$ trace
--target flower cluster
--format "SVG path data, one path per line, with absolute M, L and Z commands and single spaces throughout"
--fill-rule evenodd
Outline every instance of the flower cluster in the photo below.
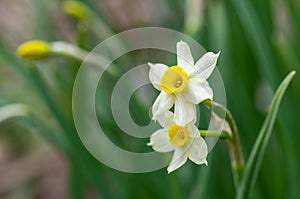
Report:
M 198 128 L 195 125 L 196 119 L 196 105 L 207 99 L 213 100 L 213 93 L 211 88 L 206 80 L 211 74 L 215 67 L 219 53 L 215 54 L 211 52 L 205 54 L 195 63 L 189 47 L 187 43 L 181 41 L 177 43 L 177 65 L 169 67 L 160 63 L 153 64 L 149 63 L 150 69 L 149 74 L 149 78 L 153 86 L 161 92 L 155 101 L 152 108 L 153 120 L 158 121 L 163 128 L 153 133 L 148 144 L 156 151 L 161 152 L 167 152 L 174 151 L 172 160 L 167 169 L 169 173 L 177 169 L 185 163 L 189 159 L 197 164 L 207 164 L 206 158 L 208 153 L 207 146 L 204 140 L 200 135 Z M 174 112 L 169 111 L 173 108 Z

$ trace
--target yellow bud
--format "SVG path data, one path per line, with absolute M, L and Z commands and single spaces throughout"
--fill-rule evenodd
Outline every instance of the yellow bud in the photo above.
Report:
M 34 40 L 33 41 L 29 41 L 22 44 L 18 47 L 17 52 L 18 57 L 19 57 L 25 60 L 41 60 L 46 59 L 49 55 L 50 51 L 50 47 L 48 43 L 44 41 Z
M 68 0 L 70 1 L 65 1 L 62 6 L 63 10 L 66 14 L 70 15 L 78 20 L 82 20 L 88 17 L 88 13 L 89 13 L 88 9 L 85 5 L 78 1 Z

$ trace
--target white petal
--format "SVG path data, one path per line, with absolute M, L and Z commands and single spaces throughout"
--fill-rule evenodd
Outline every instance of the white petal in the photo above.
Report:
M 181 41 L 177 43 L 177 65 L 181 67 L 187 72 L 188 72 L 193 69 L 192 68 L 194 64 L 194 60 L 189 47 L 187 43 L 182 41 Z
M 198 128 L 193 124 L 188 124 L 187 129 L 188 127 L 189 136 L 192 138 L 196 138 L 200 137 L 200 133 Z
M 187 144 L 186 148 L 186 152 L 190 160 L 197 164 L 207 164 L 206 158 L 208 153 L 207 145 L 206 145 L 205 141 L 202 137 L 198 137 L 198 138 L 191 139 L 189 143 Z
M 163 111 L 165 112 L 160 113 L 162 114 L 156 115 L 156 119 L 162 127 L 168 128 L 169 127 L 173 124 L 174 124 L 173 117 L 174 119 L 174 114 L 172 112 L 168 111 Z
M 184 126 L 192 121 L 196 118 L 196 109 L 195 104 L 192 103 L 185 99 L 185 97 L 181 94 L 177 94 L 175 100 L 175 105 L 174 118 L 174 122 L 179 125 L 182 126 Z
M 155 64 L 149 63 L 148 64 L 150 67 L 149 73 L 149 77 L 150 81 L 155 88 L 159 90 L 161 90 L 160 84 L 162 77 L 163 76 L 165 72 L 169 67 L 163 64 L 157 63 L 159 64 Z
M 150 143 L 147 144 L 150 145 L 151 145 L 154 150 L 160 152 L 169 152 L 174 150 L 174 146 L 170 143 L 168 133 L 168 129 L 160 129 L 152 134 L 150 138 Z
M 167 169 L 168 173 L 170 173 L 175 170 L 182 166 L 187 160 L 187 155 L 185 154 L 185 150 L 182 148 L 176 148 L 174 152 L 172 160 Z
M 210 76 L 214 69 L 216 65 L 220 52 L 219 51 L 216 55 L 212 52 L 208 52 L 205 54 L 198 60 L 193 68 L 193 71 L 192 71 L 188 73 L 189 77 L 200 77 L 204 79 L 206 79 Z
M 157 117 L 164 112 L 168 111 L 173 105 L 175 100 L 175 97 L 166 93 L 163 91 L 161 91 L 161 92 L 155 101 L 152 107 L 153 120 L 157 120 Z
M 207 99 L 212 99 L 213 97 L 213 92 L 207 81 L 201 78 L 191 78 L 187 86 L 183 92 L 182 93 L 186 99 L 192 103 L 197 104 Z

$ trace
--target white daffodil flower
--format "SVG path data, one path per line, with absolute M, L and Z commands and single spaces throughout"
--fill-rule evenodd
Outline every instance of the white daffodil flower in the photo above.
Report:
M 148 145 L 152 147 L 155 151 L 160 152 L 169 152 L 174 151 L 172 159 L 167 169 L 168 173 L 172 172 L 180 167 L 189 159 L 193 162 L 199 165 L 202 164 L 208 164 L 206 159 L 208 152 L 207 146 L 204 140 L 200 135 L 198 128 L 194 124 L 195 120 L 188 124 L 184 126 L 180 126 L 173 122 L 174 114 L 169 111 L 164 114 L 160 114 L 157 119 L 160 124 L 164 128 L 158 130 L 151 135 Z
M 156 120 L 159 114 L 169 110 L 175 103 L 174 112 L 174 122 L 181 126 L 184 126 L 192 121 L 195 117 L 196 113 L 195 104 L 198 104 L 204 100 L 213 98 L 213 93 L 211 88 L 206 80 L 211 74 L 215 67 L 219 53 L 215 54 L 211 52 L 205 54 L 195 63 L 189 47 L 187 43 L 181 41 L 177 43 L 177 65 L 170 67 L 160 63 L 153 64 L 151 63 L 147 63 L 150 65 L 149 78 L 155 88 L 161 91 L 161 92 L 155 101 L 153 107 L 152 106 L 153 119 Z

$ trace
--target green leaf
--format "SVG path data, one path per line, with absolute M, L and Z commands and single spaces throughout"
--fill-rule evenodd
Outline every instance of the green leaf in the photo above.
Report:
M 86 185 L 86 181 L 83 174 L 82 173 L 77 163 L 72 163 L 71 166 L 72 166 L 71 170 L 70 179 L 70 186 L 71 198 L 76 199 L 84 199 L 85 197 Z
M 239 188 L 237 194 L 237 199 L 242 199 L 247 198 L 249 194 L 252 190 L 255 183 L 260 166 L 268 143 L 270 139 L 275 121 L 278 111 L 280 105 L 285 92 L 290 82 L 296 73 L 295 71 L 291 71 L 288 75 L 282 82 L 278 88 L 274 96 L 272 101 L 266 118 L 260 131 L 250 155 L 245 168 L 245 172 L 243 177 Z
M 268 36 L 266 33 L 265 27 L 262 23 L 253 5 L 253 1 L 230 0 L 235 10 L 244 29 L 246 35 L 251 42 L 249 43 L 253 49 L 253 53 L 254 53 L 258 63 L 260 66 L 260 71 L 269 81 L 272 86 L 275 86 L 276 80 L 279 76 L 279 72 L 275 70 L 270 70 L 271 66 L 277 66 L 275 61 L 273 52 L 269 41 Z
M 16 117 L 20 117 L 27 116 L 29 114 L 28 107 L 26 105 L 20 104 L 11 104 L 0 107 L 0 123 L 1 123 L 9 119 Z

